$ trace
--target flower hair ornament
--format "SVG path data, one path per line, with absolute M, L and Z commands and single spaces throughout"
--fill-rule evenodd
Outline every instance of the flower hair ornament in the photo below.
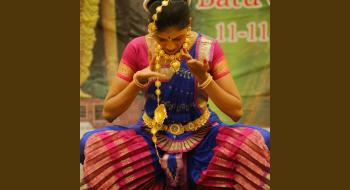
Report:
M 180 61 L 183 55 L 187 54 L 189 46 L 189 39 L 191 28 L 192 27 L 188 27 L 187 35 L 183 44 L 179 52 L 173 55 L 169 55 L 165 53 L 161 46 L 157 43 L 155 51 L 155 61 L 153 67 L 155 71 L 160 73 L 161 65 L 160 60 L 164 60 L 169 63 L 173 71 L 177 73 L 181 65 Z M 156 134 L 162 127 L 164 121 L 167 117 L 167 113 L 165 105 L 160 103 L 161 89 L 160 91 L 161 81 L 156 77 L 155 85 L 156 89 L 155 94 L 157 98 L 157 108 L 154 110 L 153 127 L 151 128 L 152 140 L 154 143 L 157 151 L 157 144 L 156 146 L 157 139 Z M 148 30 L 151 37 L 157 30 L 156 21 L 158 20 L 159 16 L 162 11 L 164 7 L 168 6 L 170 0 L 163 0 L 161 4 L 156 8 L 156 12 L 152 16 L 150 22 L 148 26 Z M 144 5 L 145 10 L 149 12 L 147 5 L 150 0 L 145 0 L 143 5 Z M 189 0 L 187 2 L 189 6 L 192 1 Z M 158 155 L 158 151 L 157 152 Z
M 143 9 L 144 7 L 145 11 L 150 12 L 147 6 L 150 1 L 151 0 L 144 0 L 143 5 Z M 191 2 L 191 0 L 187 0 L 188 6 L 190 6 Z

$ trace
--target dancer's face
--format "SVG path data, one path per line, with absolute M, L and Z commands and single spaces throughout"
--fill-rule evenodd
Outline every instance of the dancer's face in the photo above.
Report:
M 187 34 L 188 28 L 180 29 L 180 30 L 175 27 L 171 27 L 160 32 L 156 32 L 154 35 L 154 37 L 155 39 L 165 52 L 166 53 L 170 55 L 171 55 L 175 54 L 181 50 L 183 43 L 184 43 L 187 36 Z

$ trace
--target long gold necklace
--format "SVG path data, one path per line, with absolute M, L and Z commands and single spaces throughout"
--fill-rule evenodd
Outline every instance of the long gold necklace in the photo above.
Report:
M 155 55 L 156 53 L 155 63 L 155 67 L 154 67 L 156 72 L 160 72 L 161 66 L 160 62 L 162 61 L 160 60 L 165 60 L 166 62 L 170 62 L 170 65 L 173 71 L 176 73 L 179 71 L 181 64 L 181 59 L 184 54 L 185 54 L 184 50 L 182 49 L 186 49 L 185 51 L 188 52 L 189 36 L 190 32 L 188 32 L 188 34 L 182 47 L 180 51 L 174 55 L 167 55 L 159 44 L 157 44 Z M 160 103 L 160 98 L 161 92 L 160 88 L 161 84 L 161 82 L 158 77 L 155 82 L 156 89 L 155 92 L 157 99 L 157 107 L 154 112 L 154 120 L 156 123 L 156 127 L 151 130 L 151 132 L 153 136 L 152 139 L 154 143 L 157 140 L 155 135 L 160 128 L 161 130 L 161 126 L 166 118 L 167 118 L 167 113 L 165 105 Z
M 182 46 L 179 52 L 174 55 L 169 55 L 165 53 L 161 46 L 157 43 L 155 54 L 156 55 L 155 62 L 155 71 L 160 73 L 161 66 L 160 61 L 163 60 L 170 63 L 172 69 L 175 73 L 179 71 L 181 64 L 181 59 L 184 54 L 188 52 L 189 44 L 189 39 L 191 28 L 189 26 L 185 41 Z M 155 122 L 152 128 L 151 127 L 152 140 L 155 145 L 156 152 L 159 158 L 159 156 L 156 143 L 157 141 L 156 133 L 161 129 L 165 119 L 168 117 L 165 105 L 160 103 L 161 89 L 160 91 L 161 81 L 156 77 L 155 85 L 156 89 L 155 92 L 157 99 L 157 107 L 154 111 L 154 116 L 153 121 Z M 158 16 L 161 12 L 164 6 L 168 6 L 169 0 L 163 0 L 161 5 L 156 8 L 156 13 L 152 17 L 153 22 L 148 25 L 148 30 L 151 35 L 155 33 L 157 29 L 156 24 L 157 19 L 158 21 Z M 185 48 L 185 53 L 184 51 Z

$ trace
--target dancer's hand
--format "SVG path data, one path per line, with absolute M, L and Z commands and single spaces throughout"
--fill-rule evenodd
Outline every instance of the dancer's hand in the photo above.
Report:
M 196 59 L 193 59 L 191 55 L 184 49 L 183 50 L 184 54 L 184 58 L 187 60 L 187 64 L 189 69 L 191 72 L 195 77 L 199 83 L 203 83 L 207 78 L 209 74 L 208 72 L 209 66 L 208 61 L 205 59 L 203 62 L 203 63 Z
M 152 56 L 151 50 L 150 52 L 149 50 L 148 55 L 149 66 L 142 70 L 138 71 L 134 74 L 136 76 L 134 76 L 140 83 L 145 84 L 146 84 L 151 81 L 158 77 L 160 80 L 164 80 L 168 77 L 167 76 L 161 73 L 156 72 L 155 69 L 155 56 Z
M 141 83 L 143 84 L 147 84 L 150 81 L 157 77 L 161 80 L 163 80 L 167 79 L 166 75 L 153 71 L 150 66 L 149 66 L 144 69 L 136 72 L 134 77 Z

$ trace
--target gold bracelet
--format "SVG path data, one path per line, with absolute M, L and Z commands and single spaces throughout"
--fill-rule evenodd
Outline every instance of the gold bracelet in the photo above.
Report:
M 198 84 L 198 86 L 200 89 L 204 89 L 210 84 L 213 79 L 211 75 L 209 73 L 209 75 L 205 81 L 201 84 Z
M 136 86 L 142 89 L 144 89 L 147 85 L 147 83 L 145 84 L 140 83 L 136 78 L 135 76 L 137 75 L 133 75 L 133 81 Z

